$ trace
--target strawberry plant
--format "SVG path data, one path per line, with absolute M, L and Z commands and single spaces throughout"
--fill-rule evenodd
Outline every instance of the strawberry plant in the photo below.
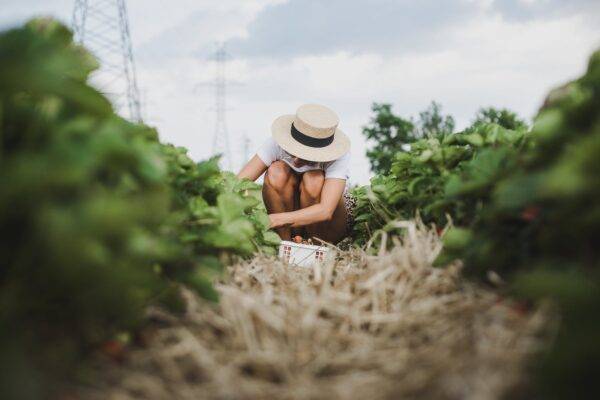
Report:
M 600 52 L 591 57 L 587 74 L 575 81 L 551 92 L 536 119 L 530 135 L 530 144 L 524 153 L 512 154 L 498 148 L 488 156 L 506 160 L 507 171 L 484 188 L 482 192 L 486 195 L 486 203 L 473 227 L 473 239 L 464 250 L 469 255 L 464 259 L 474 272 L 483 273 L 489 269 L 506 273 L 519 270 L 525 266 L 532 268 L 538 264 L 548 268 L 554 265 L 561 269 L 569 265 L 585 266 L 591 270 L 598 268 L 594 239 L 600 227 L 596 198 L 600 194 L 596 176 L 600 166 L 597 160 L 598 145 L 600 138 L 599 124 L 600 96 Z M 451 181 L 450 192 L 460 197 L 470 197 L 477 188 L 479 178 L 476 171 L 465 169 L 465 173 Z
M 156 131 L 146 126 L 129 122 L 115 114 L 109 101 L 87 83 L 88 76 L 99 64 L 85 49 L 73 44 L 71 32 L 54 20 L 42 19 L 0 34 L 0 224 L 4 238 L 0 243 L 0 360 L 0 398 L 45 398 L 51 388 L 49 384 L 73 369 L 88 354 L 96 349 L 115 349 L 114 336 L 138 326 L 147 306 L 153 304 L 177 305 L 177 283 L 183 283 L 207 298 L 216 298 L 210 282 L 226 261 L 260 251 L 272 254 L 279 239 L 275 233 L 268 231 L 268 217 L 257 196 L 258 185 L 219 171 L 215 159 L 197 163 L 191 160 L 184 149 L 160 143 Z
M 461 133 L 420 140 L 411 144 L 410 150 L 395 154 L 389 174 L 378 175 L 372 179 L 371 187 L 358 188 L 355 192 L 359 198 L 356 234 L 357 243 L 362 244 L 378 231 L 402 235 L 393 220 L 412 218 L 417 211 L 425 221 L 443 225 L 452 219 L 454 226 L 444 237 L 444 251 L 437 261 L 442 266 L 455 259 L 463 259 L 466 274 L 485 280 L 492 271 L 508 282 L 507 290 L 515 296 L 532 300 L 551 299 L 560 313 L 561 323 L 554 345 L 532 366 L 538 377 L 530 386 L 534 398 L 597 397 L 599 392 L 594 373 L 600 366 L 600 347 L 597 342 L 600 331 L 598 319 L 593 317 L 600 303 L 600 254 L 595 240 L 600 234 L 600 185 L 597 178 L 600 168 L 600 51 L 592 55 L 586 75 L 551 92 L 535 120 L 531 131 L 525 131 L 522 122 L 509 113 L 482 112 L 475 124 Z M 493 120 L 518 129 L 513 130 L 487 123 Z
M 85 83 L 87 76 L 96 66 L 94 59 L 82 49 L 71 45 L 71 32 L 52 20 L 36 20 L 24 27 L 6 32 L 0 38 L 0 206 L 0 222 L 4 238 L 0 244 L 0 336 L 3 371 L 1 375 L 3 391 L 18 390 L 21 396 L 33 395 L 46 371 L 59 372 L 57 367 L 69 366 L 94 346 L 121 330 L 133 327 L 139 320 L 143 307 L 166 288 L 166 282 L 152 269 L 154 264 L 164 259 L 167 254 L 159 230 L 168 214 L 169 193 L 163 160 L 152 142 L 156 140 L 151 129 L 130 123 L 116 116 L 106 98 Z
M 184 148 L 161 144 L 160 148 L 166 161 L 172 199 L 169 220 L 165 227 L 166 235 L 173 251 L 170 259 L 166 264 L 164 270 L 167 275 L 195 288 L 206 297 L 215 298 L 210 282 L 220 270 L 221 264 L 231 261 L 232 256 L 249 256 L 257 252 L 273 255 L 280 239 L 276 233 L 269 230 L 269 220 L 260 196 L 260 186 L 253 182 L 237 179 L 232 173 L 219 171 L 218 159 L 214 158 L 197 164 L 189 158 Z
M 418 211 L 425 222 L 432 222 L 443 227 L 448 221 L 446 215 L 451 216 L 457 224 L 470 224 L 478 215 L 478 210 L 485 198 L 487 189 L 509 167 L 510 155 L 521 151 L 527 141 L 527 134 L 525 130 L 513 131 L 494 124 L 479 124 L 475 128 L 458 133 L 422 139 L 412 143 L 408 151 L 396 153 L 388 174 L 376 175 L 371 181 L 371 185 L 357 188 L 353 191 L 357 199 L 356 222 L 354 229 L 354 237 L 357 244 L 364 244 L 378 229 L 393 234 L 401 233 L 393 221 L 399 218 L 404 219 L 411 219 Z M 468 185 L 459 185 L 465 175 L 471 175 Z
M 594 316 L 600 304 L 600 252 L 595 240 L 600 234 L 600 185 L 598 179 L 600 166 L 600 50 L 591 56 L 587 72 L 584 76 L 551 92 L 547 98 L 535 121 L 531 134 L 532 146 L 525 154 L 511 157 L 511 166 L 506 174 L 487 190 L 489 199 L 472 229 L 451 231 L 448 238 L 455 242 L 446 246 L 444 259 L 460 258 L 464 260 L 467 273 L 482 277 L 491 270 L 500 274 L 511 282 L 511 290 L 516 295 L 535 299 L 552 298 L 561 314 L 561 324 L 554 345 L 534 367 L 539 377 L 535 382 L 535 389 L 542 398 L 597 397 L 600 393 L 594 372 L 600 368 L 600 349 L 597 338 L 600 334 L 600 324 Z M 470 175 L 456 184 L 458 189 L 469 185 Z

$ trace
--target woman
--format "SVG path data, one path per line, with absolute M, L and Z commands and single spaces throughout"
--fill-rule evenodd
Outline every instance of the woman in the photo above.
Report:
M 238 178 L 245 178 L 255 181 L 266 171 L 262 194 L 269 216 L 271 225 L 283 240 L 291 240 L 292 235 L 300 235 L 306 238 L 315 237 L 335 244 L 349 234 L 352 217 L 352 199 L 346 189 L 346 183 L 349 176 L 350 156 L 350 140 L 338 127 L 339 118 L 330 108 L 316 104 L 305 104 L 298 108 L 295 115 L 283 115 L 274 120 L 271 128 L 272 137 L 266 140 L 257 153 L 242 169 L 238 174 Z

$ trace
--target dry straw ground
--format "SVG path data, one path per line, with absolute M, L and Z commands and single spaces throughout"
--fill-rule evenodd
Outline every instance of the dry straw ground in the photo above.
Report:
M 184 317 L 176 318 L 155 310 L 149 312 L 152 333 L 146 346 L 131 349 L 122 363 L 106 360 L 99 363 L 101 379 L 82 392 L 80 397 L 96 399 L 380 399 L 387 398 L 453 399 L 496 399 L 519 384 L 525 376 L 525 360 L 542 345 L 538 335 L 547 325 L 547 312 L 538 309 L 524 312 L 492 291 L 473 284 L 462 278 L 459 264 L 435 269 L 430 265 L 442 247 L 436 232 L 414 223 L 407 223 L 407 236 L 390 251 L 372 257 L 359 250 L 339 252 L 337 258 L 311 270 L 289 267 L 276 260 L 258 257 L 231 267 L 218 287 L 221 297 L 219 305 L 208 305 L 185 291 L 189 309 Z

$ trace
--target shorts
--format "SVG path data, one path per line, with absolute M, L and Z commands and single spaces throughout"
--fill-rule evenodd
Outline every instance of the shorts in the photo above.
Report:
M 346 187 L 343 194 L 343 199 L 347 214 L 346 219 L 346 231 L 348 235 L 351 235 L 353 229 L 355 217 L 355 211 L 357 203 L 356 198 L 351 194 Z

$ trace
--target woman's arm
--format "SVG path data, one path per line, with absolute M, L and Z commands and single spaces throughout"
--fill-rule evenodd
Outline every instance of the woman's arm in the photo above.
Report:
M 311 206 L 298 210 L 290 212 L 278 213 L 269 215 L 271 222 L 271 227 L 275 228 L 283 226 L 299 227 L 329 220 L 331 219 L 343 193 L 345 188 L 345 179 L 330 178 L 325 180 L 321 193 L 320 202 Z
M 250 180 L 255 181 L 266 171 L 267 167 L 265 163 L 255 154 L 241 170 L 237 175 L 238 178 L 241 179 L 245 178 Z

